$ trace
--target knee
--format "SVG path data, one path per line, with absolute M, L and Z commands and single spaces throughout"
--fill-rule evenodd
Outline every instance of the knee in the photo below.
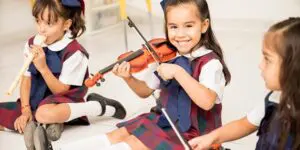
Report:
M 41 107 L 38 108 L 35 115 L 36 120 L 40 123 L 46 123 L 44 124 L 51 123 L 52 123 L 55 118 L 56 114 L 54 111 L 46 107 L 41 106 Z
M 126 128 L 122 127 L 122 128 L 117 129 L 111 132 L 107 133 L 107 135 L 112 144 L 118 143 L 123 141 L 131 135 L 127 132 Z

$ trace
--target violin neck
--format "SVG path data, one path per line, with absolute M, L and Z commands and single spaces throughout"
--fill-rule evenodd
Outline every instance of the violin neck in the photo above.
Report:
M 116 64 L 120 64 L 125 61 L 129 62 L 130 61 L 138 57 L 139 56 L 143 55 L 144 53 L 144 51 L 140 49 L 141 50 L 138 50 L 134 52 L 130 55 L 124 58 L 119 60 L 112 64 L 99 71 L 100 74 L 104 74 L 112 70 L 113 68 Z

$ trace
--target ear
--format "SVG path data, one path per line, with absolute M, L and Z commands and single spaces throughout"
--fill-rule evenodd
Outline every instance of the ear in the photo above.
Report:
M 66 31 L 70 29 L 68 28 L 70 28 L 72 24 L 72 20 L 70 19 L 69 19 L 65 21 L 64 24 L 64 30 Z
M 209 20 L 210 19 L 206 19 L 202 22 L 201 26 L 202 28 L 201 29 L 201 33 L 204 34 L 207 30 L 210 25 Z

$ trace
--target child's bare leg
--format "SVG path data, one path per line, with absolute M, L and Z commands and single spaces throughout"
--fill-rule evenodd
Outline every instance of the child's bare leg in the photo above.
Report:
M 130 146 L 132 150 L 151 150 L 147 147 L 145 146 L 147 145 L 145 145 L 137 138 L 133 135 L 131 135 L 125 139 L 124 142 L 125 142 Z
M 70 109 L 68 105 L 69 104 L 46 104 L 41 106 L 37 109 L 36 116 L 35 116 L 38 122 L 47 124 L 56 123 L 63 123 L 68 120 L 68 119 L 70 115 Z
M 129 137 L 130 137 L 130 135 L 125 127 L 124 127 L 117 129 L 111 132 L 107 133 L 108 138 L 111 143 L 111 144 L 115 144 L 121 142 L 122 142 Z

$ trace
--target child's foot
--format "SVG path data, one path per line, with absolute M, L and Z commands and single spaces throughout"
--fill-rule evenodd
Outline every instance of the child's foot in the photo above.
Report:
M 35 150 L 34 142 L 33 138 L 34 136 L 34 131 L 35 131 L 37 126 L 35 122 L 33 121 L 29 121 L 24 130 L 24 140 L 27 150 Z
M 64 125 L 61 123 L 53 123 L 55 124 L 50 124 L 46 126 L 46 131 L 48 139 L 52 141 L 56 141 L 60 138 L 62 133 L 64 129 Z
M 92 93 L 88 95 L 87 100 L 88 101 L 98 101 L 100 104 L 102 108 L 102 113 L 99 115 L 101 116 L 105 114 L 106 112 L 106 106 L 110 106 L 114 108 L 115 108 L 115 113 L 112 115 L 111 116 L 118 119 L 124 119 L 126 116 L 126 111 L 123 105 L 119 102 L 115 100 L 107 98 L 95 93 Z
M 48 140 L 45 129 L 41 126 L 38 126 L 35 131 L 34 134 L 34 145 L 36 149 L 37 150 L 53 150 L 52 147 L 51 142 Z

